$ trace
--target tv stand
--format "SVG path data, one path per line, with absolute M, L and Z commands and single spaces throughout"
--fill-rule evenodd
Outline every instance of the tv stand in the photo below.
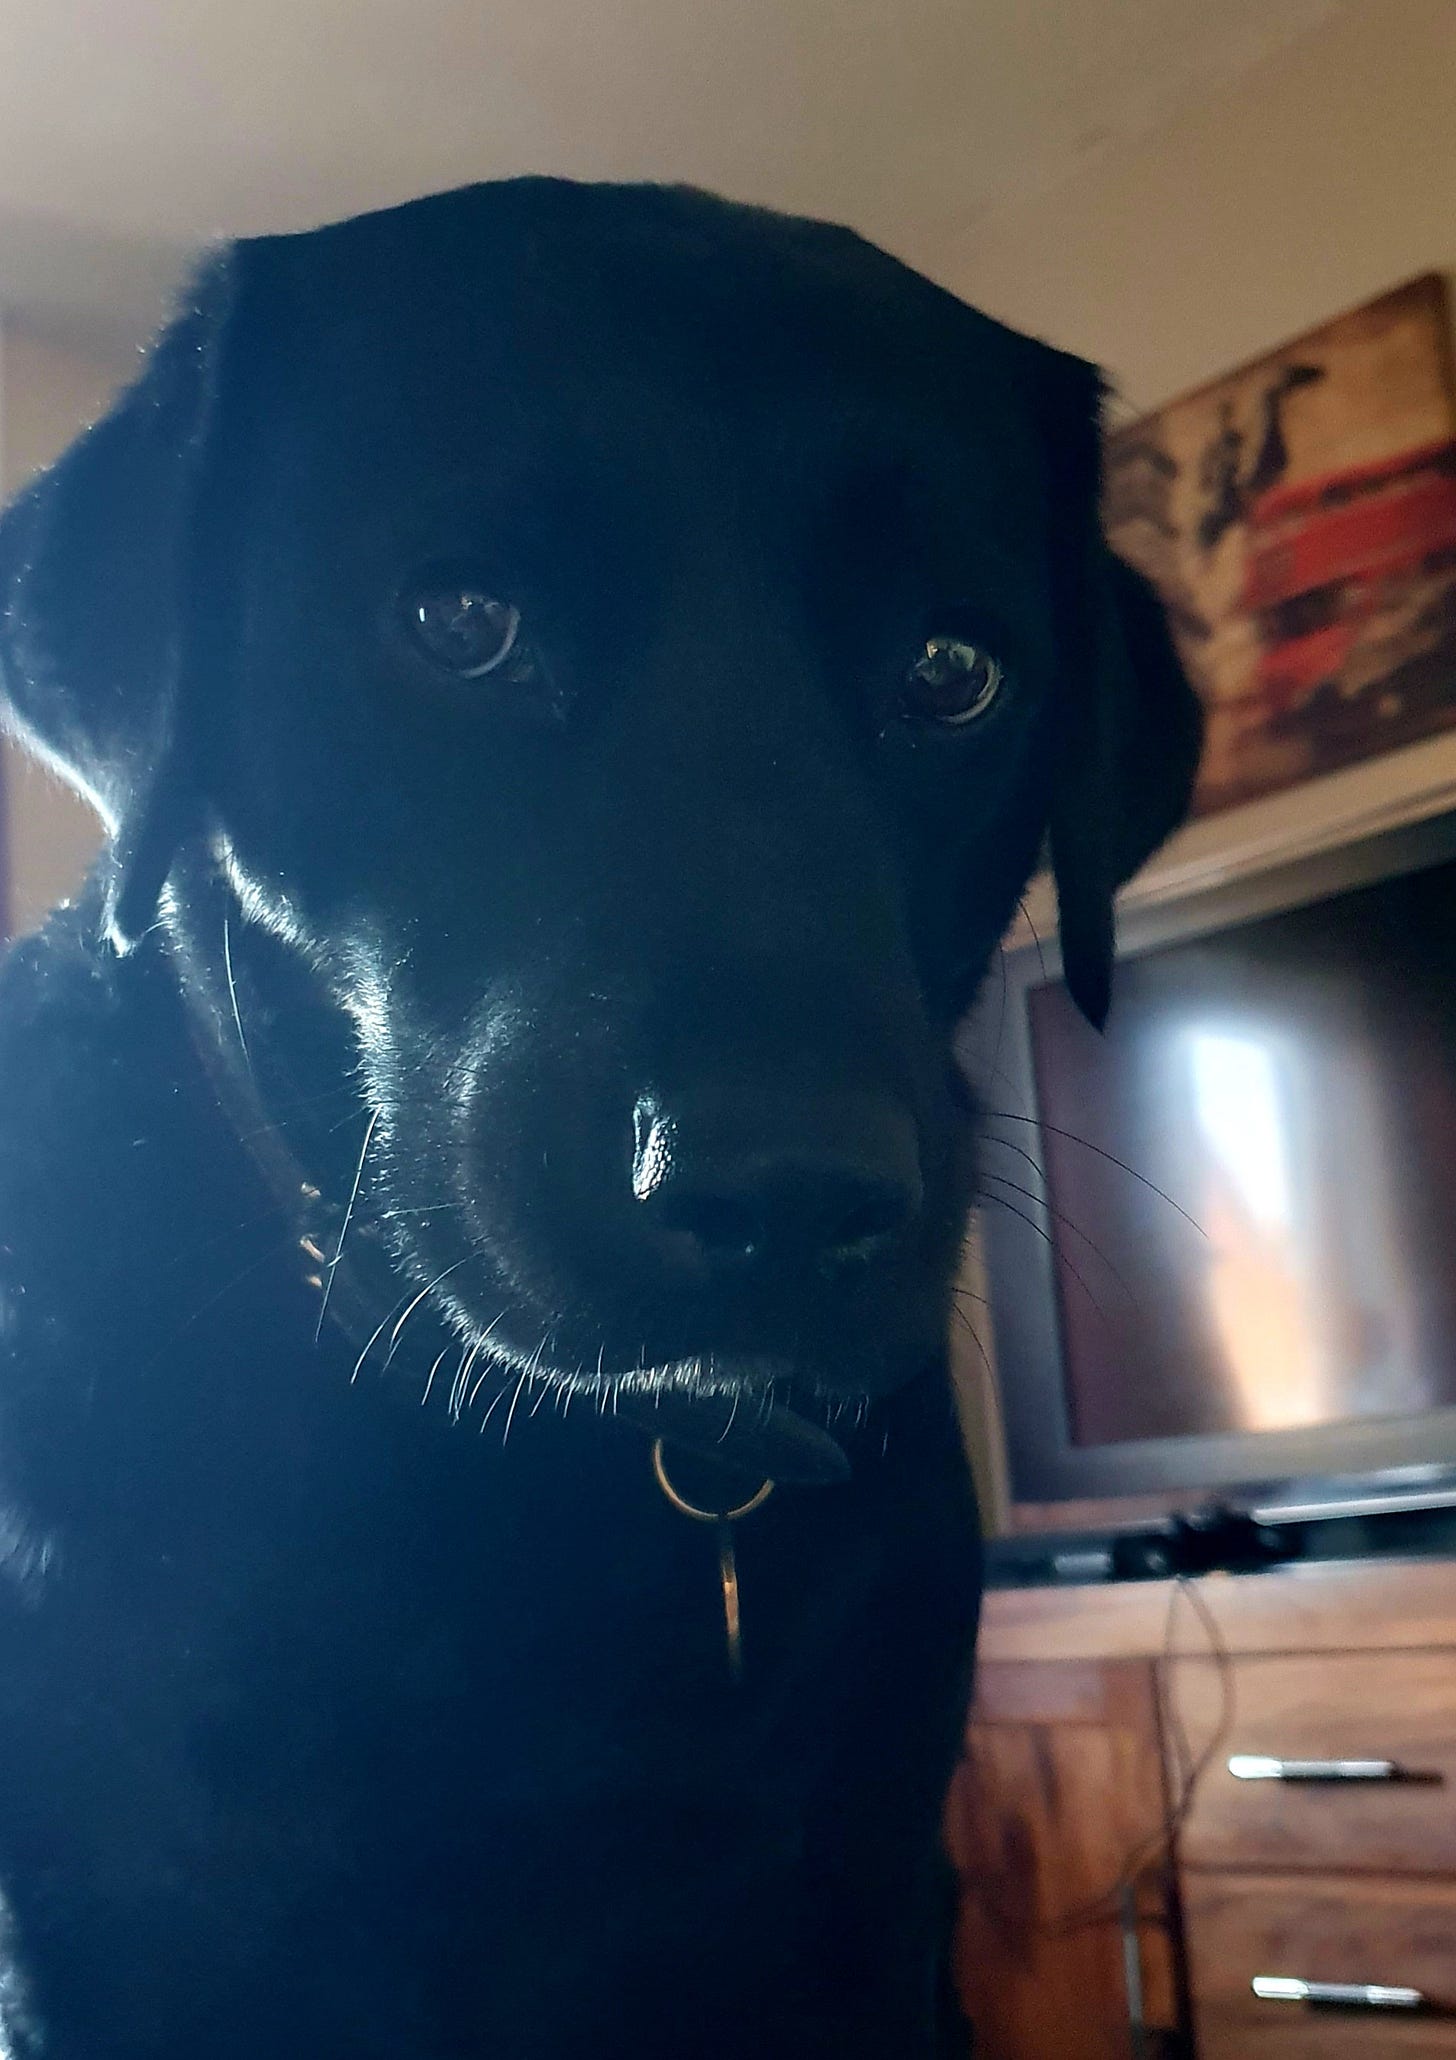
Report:
M 1195 1599 L 1168 1576 L 1059 1578 L 991 1589 L 986 1598 L 978 1691 L 948 1809 L 949 1844 L 962 1886 L 956 1960 L 962 1994 L 978 2022 L 978 2060 L 1104 2060 L 1130 2053 L 1152 2060 L 1456 2059 L 1456 1559 L 1450 1514 L 1425 1510 L 1324 1518 L 1279 1544 L 1302 1549 L 1247 1572 L 1214 1571 L 1194 1578 Z M 1385 1526 L 1359 1558 L 1335 1556 L 1340 1525 Z M 1123 1534 L 1192 1550 L 1202 1547 L 1150 1523 Z M 1030 1544 L 1107 1549 L 1106 1531 Z M 1339 2007 L 1309 2000 L 1301 1982 L 1341 1991 Z M 1424 1546 L 1400 1553 L 1401 1527 L 1421 1524 Z M 1215 1524 L 1201 1535 L 1224 1550 L 1231 1540 Z
M 1259 1491 L 1259 1499 L 1211 1503 L 1185 1513 L 1077 1529 L 1026 1532 L 993 1541 L 987 1547 L 987 1583 L 992 1589 L 1199 1577 L 1212 1573 L 1255 1573 L 1281 1567 L 1363 1559 L 1456 1558 L 1456 1482 L 1395 1485 L 1387 1476 L 1369 1483 L 1351 1481 L 1341 1500 L 1312 1503 L 1299 1482 Z
M 1408 1466 L 1369 1476 L 1344 1477 L 1335 1482 L 1319 1479 L 1286 1481 L 1263 1489 L 1246 1505 L 1256 1522 L 1275 1524 L 1335 1518 L 1369 1518 L 1392 1514 L 1450 1513 L 1456 1510 L 1456 1468 L 1441 1466 Z

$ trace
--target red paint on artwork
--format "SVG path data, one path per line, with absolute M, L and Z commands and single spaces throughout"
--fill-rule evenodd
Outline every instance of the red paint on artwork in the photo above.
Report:
M 1422 445 L 1391 458 L 1270 491 L 1250 509 L 1244 604 L 1258 620 L 1260 636 L 1259 693 L 1271 715 L 1286 710 L 1323 685 L 1336 682 L 1357 638 L 1393 584 L 1456 562 L 1456 440 Z

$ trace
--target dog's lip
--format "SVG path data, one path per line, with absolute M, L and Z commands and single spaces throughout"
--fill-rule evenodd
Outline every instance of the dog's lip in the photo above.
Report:
M 765 1409 L 758 1400 L 725 1393 L 693 1394 L 669 1388 L 655 1390 L 634 1388 L 618 1391 L 614 1412 L 671 1446 L 685 1449 L 755 1483 L 766 1480 L 781 1485 L 831 1485 L 847 1481 L 851 1470 L 845 1451 L 829 1433 L 786 1405 L 775 1401 Z

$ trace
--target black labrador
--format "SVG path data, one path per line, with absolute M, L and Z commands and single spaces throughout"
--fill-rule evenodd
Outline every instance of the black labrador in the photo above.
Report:
M 674 190 L 524 181 L 472 188 L 306 235 L 246 241 L 209 261 L 133 388 L 0 524 L 4 683 L 13 725 L 99 804 L 113 834 L 89 894 L 10 954 L 0 994 L 0 1833 L 5 2053 L 29 2060 L 606 2060 L 625 2055 L 910 2060 L 933 2050 L 941 1906 L 937 1820 L 966 1694 L 978 1584 L 976 1523 L 941 1348 L 972 1175 L 973 1107 L 951 1064 L 951 1037 L 1048 841 L 1070 982 L 1094 1018 L 1107 1006 L 1112 894 L 1179 818 L 1198 749 L 1195 708 L 1149 593 L 1107 556 L 1098 527 L 1099 382 L 1089 367 L 1000 327 L 847 232 Z

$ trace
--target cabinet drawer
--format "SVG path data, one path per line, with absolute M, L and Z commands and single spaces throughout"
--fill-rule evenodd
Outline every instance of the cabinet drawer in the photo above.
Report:
M 1233 1723 L 1202 1780 L 1184 1827 L 1180 1850 L 1185 1866 L 1239 1866 L 1456 1873 L 1456 1649 L 1240 1659 L 1231 1663 Z M 1220 1671 L 1212 1660 L 1175 1661 L 1169 1668 L 1170 1700 L 1195 1758 L 1217 1731 L 1223 1695 Z M 1309 1762 L 1393 1762 L 1405 1779 L 1239 1780 L 1228 1766 L 1234 1756 Z
M 1193 1876 L 1186 1881 L 1185 1925 L 1199 2060 L 1451 2060 L 1456 2054 L 1456 2015 L 1367 2010 L 1331 2011 L 1296 2003 L 1261 2001 L 1251 1987 L 1256 1976 L 1336 1983 L 1371 1983 L 1422 1990 L 1439 2012 L 1456 2008 L 1456 1888 L 1369 1875 L 1353 1879 L 1225 1874 Z

